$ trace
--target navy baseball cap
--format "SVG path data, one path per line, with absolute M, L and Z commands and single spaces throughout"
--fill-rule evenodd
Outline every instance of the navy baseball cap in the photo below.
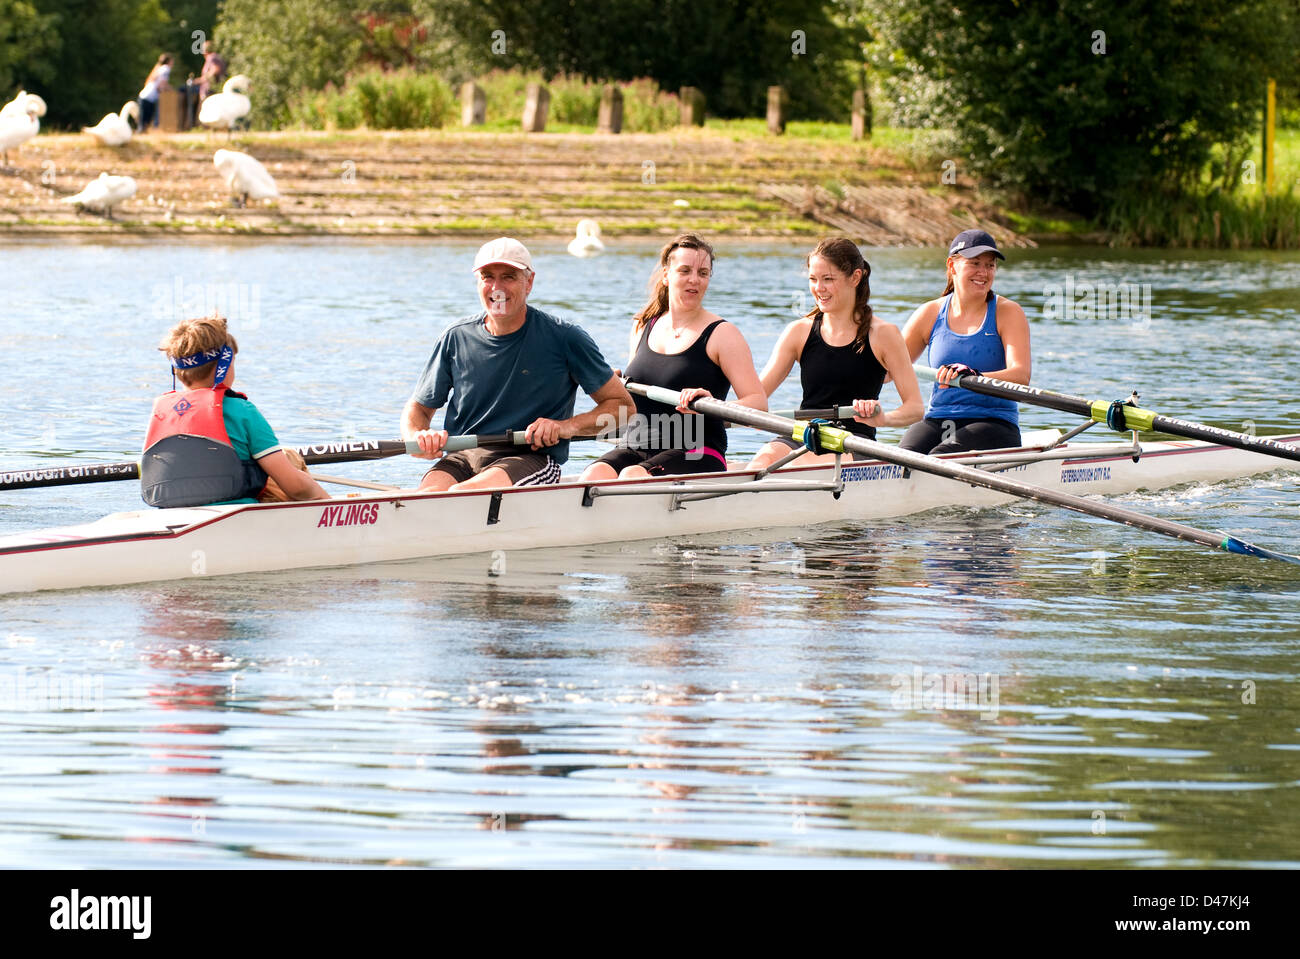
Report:
M 998 250 L 996 242 L 992 236 L 985 231 L 972 229 L 961 232 L 953 239 L 948 256 L 961 255 L 968 258 L 972 258 L 987 252 L 992 252 L 997 258 L 1005 260 L 1005 256 Z

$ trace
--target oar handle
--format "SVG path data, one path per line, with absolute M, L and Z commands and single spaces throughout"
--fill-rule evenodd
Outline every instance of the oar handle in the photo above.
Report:
M 829 419 L 852 419 L 856 415 L 853 406 L 841 406 L 833 408 L 803 408 L 791 410 L 778 410 L 770 411 L 771 415 L 792 419 L 809 420 L 818 418 Z M 674 407 L 679 404 L 680 393 L 666 388 L 629 382 L 625 384 L 630 392 Z
M 838 419 L 842 420 L 854 418 L 855 412 L 853 406 L 842 406 L 834 408 L 804 408 L 792 410 L 784 410 L 770 411 L 775 415 L 793 419 L 807 420 L 816 419 Z

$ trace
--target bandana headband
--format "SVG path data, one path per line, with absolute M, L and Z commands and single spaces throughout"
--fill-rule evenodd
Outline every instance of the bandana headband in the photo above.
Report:
M 224 380 L 234 355 L 231 348 L 228 344 L 221 347 L 203 351 L 184 357 L 170 357 L 173 370 L 193 369 L 217 361 L 213 386 L 220 385 Z

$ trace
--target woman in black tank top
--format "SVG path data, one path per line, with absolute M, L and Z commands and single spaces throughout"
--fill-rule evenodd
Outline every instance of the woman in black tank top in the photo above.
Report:
M 802 408 L 854 407 L 853 419 L 831 420 L 836 426 L 874 440 L 877 426 L 906 426 L 921 419 L 925 411 L 919 387 L 900 330 L 874 316 L 869 303 L 869 265 L 854 243 L 847 238 L 830 238 L 821 242 L 807 258 L 809 285 L 816 305 L 809 313 L 785 328 L 760 378 L 769 396 L 783 383 L 797 360 L 803 388 Z M 750 469 L 763 469 L 801 446 L 792 439 L 776 439 L 766 444 L 748 465 Z M 885 378 L 893 379 L 902 402 L 899 408 L 886 412 L 878 399 Z M 795 461 L 799 466 L 832 461 L 835 454 L 814 455 L 809 452 Z
M 690 411 L 686 405 L 697 398 L 712 396 L 723 400 L 733 388 L 740 404 L 765 411 L 766 398 L 747 343 L 736 327 L 703 308 L 702 302 L 712 274 L 713 256 L 711 247 L 697 235 L 683 234 L 663 248 L 650 284 L 651 300 L 634 318 L 629 362 L 624 374 L 633 381 L 681 391 L 683 405 L 676 408 L 636 396 L 636 416 L 619 432 L 625 435 L 624 445 L 604 455 L 583 472 L 583 481 L 667 474 L 726 471 L 726 427 L 720 420 Z

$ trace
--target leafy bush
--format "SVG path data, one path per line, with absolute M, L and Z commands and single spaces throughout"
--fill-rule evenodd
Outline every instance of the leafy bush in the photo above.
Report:
M 623 109 L 624 130 L 628 132 L 656 132 L 674 127 L 680 122 L 680 101 L 677 94 L 662 91 L 653 79 L 643 77 L 619 85 L 624 96 Z
M 551 123 L 595 127 L 598 121 L 599 107 L 605 83 L 560 74 L 547 83 L 539 71 L 493 70 L 476 80 L 486 95 L 486 125 L 513 129 L 521 121 L 528 83 L 544 82 L 551 96 L 548 118 Z M 623 95 L 623 130 L 627 132 L 655 132 L 677 126 L 680 113 L 678 96 L 662 92 L 651 78 L 641 78 L 617 84 Z
M 440 77 L 407 69 L 390 71 L 372 69 L 349 77 L 341 88 L 329 83 L 322 92 L 305 91 L 290 101 L 286 112 L 288 123 L 310 129 L 425 129 L 443 127 L 454 106 L 452 91 Z

